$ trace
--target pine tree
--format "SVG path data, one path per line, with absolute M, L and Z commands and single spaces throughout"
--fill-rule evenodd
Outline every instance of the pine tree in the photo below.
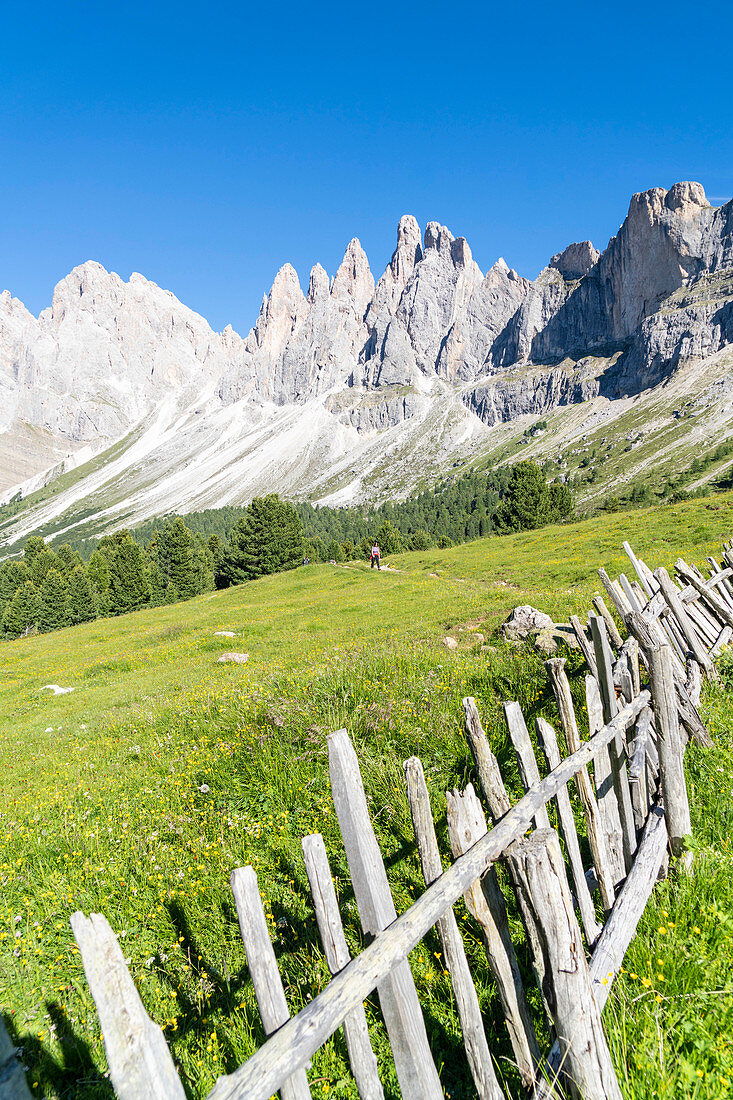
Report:
M 68 580 L 68 592 L 67 603 L 69 619 L 72 624 L 80 623 L 96 619 L 98 612 L 97 598 L 92 583 L 83 567 L 78 565 L 70 574 Z
M 29 567 L 32 581 L 40 589 L 44 579 L 50 570 L 54 570 L 60 574 L 64 574 L 64 566 L 62 561 L 56 553 L 47 547 L 33 554 Z
M 39 628 L 45 633 L 71 624 L 71 618 L 69 604 L 69 589 L 66 580 L 58 570 L 50 569 L 45 576 L 39 590 L 40 604 L 40 611 Z
M 87 574 L 94 588 L 98 613 L 102 615 L 109 614 L 111 609 L 110 596 L 110 563 L 109 556 L 97 549 L 92 555 L 87 567 Z
M 110 609 L 112 614 L 120 614 L 139 609 L 149 602 L 150 590 L 146 567 L 146 559 L 142 549 L 126 531 L 123 538 L 118 541 L 112 552 L 110 562 L 110 582 L 109 591 Z
M 16 637 L 30 633 L 37 628 L 41 610 L 39 594 L 32 581 L 27 580 L 17 591 L 6 608 L 3 617 L 3 627 L 7 636 Z
M 63 574 L 68 577 L 77 568 L 83 566 L 82 558 L 78 552 L 72 548 L 70 544 L 64 543 L 57 549 L 57 555 L 62 565 Z
M 199 593 L 201 580 L 196 561 L 197 546 L 193 534 L 185 524 L 181 517 L 176 517 L 173 521 L 168 521 L 162 530 L 157 533 L 149 548 L 149 554 L 157 563 L 168 583 L 173 585 L 178 594 L 177 599 L 187 599 Z
M 10 602 L 18 589 L 31 577 L 27 565 L 22 560 L 10 560 L 5 562 L 0 567 L 0 614 Z
M 402 541 L 399 531 L 395 528 L 390 520 L 386 519 L 379 529 L 376 540 L 383 554 L 388 554 L 399 553 L 402 549 Z
M 222 566 L 222 572 L 230 583 L 236 583 L 281 570 L 293 568 L 303 562 L 303 527 L 299 516 L 292 504 L 280 500 L 276 493 L 262 498 L 254 498 L 245 516 L 236 523 L 229 535 L 229 552 Z
M 540 468 L 533 461 L 523 461 L 513 465 L 508 485 L 497 509 L 496 518 L 497 528 L 501 531 L 514 531 L 535 528 L 541 526 L 549 521 L 551 505 L 550 495 L 545 478 Z

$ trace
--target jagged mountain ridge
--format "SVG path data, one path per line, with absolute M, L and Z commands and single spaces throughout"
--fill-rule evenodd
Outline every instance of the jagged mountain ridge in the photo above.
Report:
M 621 230 L 601 254 L 587 241 L 569 245 L 531 283 L 499 260 L 483 275 L 465 241 L 434 221 L 422 233 L 414 217 L 401 218 L 393 258 L 376 284 L 360 242 L 352 239 L 332 281 L 318 263 L 311 271 L 306 294 L 289 263 L 279 270 L 250 333 L 244 339 L 228 327 L 220 334 L 168 292 L 135 273 L 127 283 L 95 262 L 84 263 L 57 285 L 51 306 L 36 319 L 7 291 L 0 295 L 0 470 L 6 499 L 62 476 L 54 501 L 43 500 L 6 525 L 6 541 L 48 523 L 71 526 L 94 516 L 101 527 L 168 511 L 243 501 L 267 488 L 336 502 L 397 494 L 493 447 L 496 425 L 593 400 L 623 411 L 629 399 L 664 382 L 685 364 L 708 362 L 733 342 L 733 203 L 711 208 L 699 183 L 683 183 L 634 195 Z

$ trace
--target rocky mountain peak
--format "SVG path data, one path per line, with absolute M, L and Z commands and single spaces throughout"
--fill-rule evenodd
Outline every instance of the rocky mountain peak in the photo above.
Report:
M 357 312 L 362 318 L 374 293 L 375 285 L 366 255 L 358 239 L 354 237 L 348 245 L 343 259 L 334 278 L 330 294 L 335 298 L 348 298 L 352 299 Z
M 309 287 L 307 295 L 307 302 L 312 305 L 316 300 L 327 297 L 330 292 L 330 285 L 327 273 L 320 263 L 316 263 L 311 270 L 309 278 Z
M 552 257 L 549 263 L 550 267 L 558 270 L 565 280 L 578 280 L 588 273 L 598 260 L 601 254 L 594 246 L 590 240 L 571 244 L 566 249 Z
M 687 181 L 675 184 L 667 193 L 664 204 L 671 210 L 683 214 L 697 212 L 695 208 L 708 208 L 709 204 L 703 187 L 700 183 Z

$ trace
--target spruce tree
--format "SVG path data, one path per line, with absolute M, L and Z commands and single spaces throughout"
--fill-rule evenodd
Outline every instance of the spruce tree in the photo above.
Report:
M 302 563 L 303 553 L 303 527 L 299 516 L 292 504 L 280 500 L 276 493 L 262 498 L 253 498 L 245 516 L 236 523 L 229 535 L 229 552 L 222 566 L 222 573 L 230 583 L 239 583 L 259 576 L 294 567 Z
M 109 556 L 97 549 L 92 555 L 87 567 L 87 574 L 94 588 L 98 613 L 104 615 L 110 613 L 110 565 Z
M 110 581 L 109 594 L 110 610 L 112 614 L 120 614 L 139 609 L 148 603 L 150 595 L 150 588 L 146 568 L 146 559 L 142 549 L 126 531 L 112 551 L 110 562 Z
M 18 589 L 31 577 L 27 565 L 22 560 L 10 560 L 5 562 L 0 567 L 0 614 L 10 602 Z
M 83 567 L 78 565 L 70 574 L 68 580 L 68 594 L 67 603 L 69 619 L 72 624 L 80 623 L 96 619 L 98 612 L 97 598 L 92 583 Z
M 69 625 L 71 621 L 69 605 L 69 590 L 66 580 L 58 570 L 50 569 L 45 576 L 39 590 L 40 606 L 39 628 L 45 632 L 51 631 Z
M 185 524 L 181 517 L 176 517 L 173 521 L 168 521 L 162 530 L 157 533 L 149 548 L 149 554 L 157 563 L 162 573 L 177 592 L 177 599 L 186 599 L 200 593 L 202 580 L 196 559 L 197 547 L 193 534 Z
M 32 581 L 27 580 L 17 591 L 6 608 L 3 617 L 3 625 L 6 635 L 14 638 L 31 632 L 37 628 L 41 610 L 39 594 Z
M 56 553 L 49 548 L 46 547 L 33 555 L 29 566 L 31 577 L 34 583 L 39 589 L 49 571 L 54 570 L 60 574 L 64 574 L 64 566 L 62 561 Z

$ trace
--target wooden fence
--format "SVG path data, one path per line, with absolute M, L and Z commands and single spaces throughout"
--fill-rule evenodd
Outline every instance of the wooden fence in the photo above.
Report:
M 461 935 L 452 908 L 462 895 L 479 925 L 500 998 L 508 1036 L 523 1085 L 533 1097 L 621 1098 L 600 1015 L 655 883 L 666 871 L 668 856 L 690 861 L 684 842 L 691 830 L 682 754 L 689 739 L 711 744 L 697 710 L 703 676 L 716 677 L 714 659 L 733 634 L 733 552 L 726 546 L 723 567 L 710 558 L 710 577 L 678 560 L 675 582 L 663 568 L 652 573 L 625 543 L 635 577 L 613 580 L 599 571 L 611 601 L 629 631 L 625 640 L 603 599 L 596 598 L 587 626 L 575 617 L 572 624 L 589 669 L 584 681 L 590 734 L 582 740 L 563 658 L 546 661 L 568 755 L 564 759 L 556 729 L 541 717 L 535 729 L 548 769 L 543 779 L 520 705 L 506 702 L 504 710 L 525 793 L 513 807 L 473 698 L 464 699 L 465 725 L 483 803 L 471 784 L 446 796 L 452 862 L 444 871 L 421 762 L 414 756 L 404 766 L 407 796 L 426 890 L 404 914 L 397 915 L 368 809 L 357 758 L 345 729 L 327 738 L 331 788 L 363 931 L 372 941 L 356 958 L 350 958 L 322 836 L 305 836 L 302 846 L 319 932 L 332 980 L 300 1013 L 290 1018 L 254 870 L 240 867 L 230 876 L 242 938 L 267 1041 L 247 1062 L 215 1084 L 208 1100 L 268 1100 L 278 1089 L 283 1100 L 303 1100 L 311 1095 L 306 1072 L 314 1052 L 343 1026 L 353 1077 L 361 1100 L 381 1100 L 384 1095 L 362 1003 L 376 988 L 401 1091 L 405 1100 L 439 1100 L 443 1095 L 408 960 L 409 952 L 437 925 L 462 1029 L 467 1058 L 479 1100 L 500 1100 L 506 1095 L 496 1073 Z M 147 1016 L 111 927 L 102 915 L 75 913 L 71 921 L 100 1020 L 112 1082 L 121 1100 L 182 1099 L 185 1094 L 161 1029 Z M 537 1035 L 510 933 L 506 900 L 494 864 L 503 861 L 523 925 L 543 1008 L 545 1034 Z M 582 809 L 593 866 L 584 867 L 571 800 L 572 782 Z M 563 845 L 547 814 L 553 803 Z M 23 1095 L 5 1090 L 0 1078 L 0 1098 Z

